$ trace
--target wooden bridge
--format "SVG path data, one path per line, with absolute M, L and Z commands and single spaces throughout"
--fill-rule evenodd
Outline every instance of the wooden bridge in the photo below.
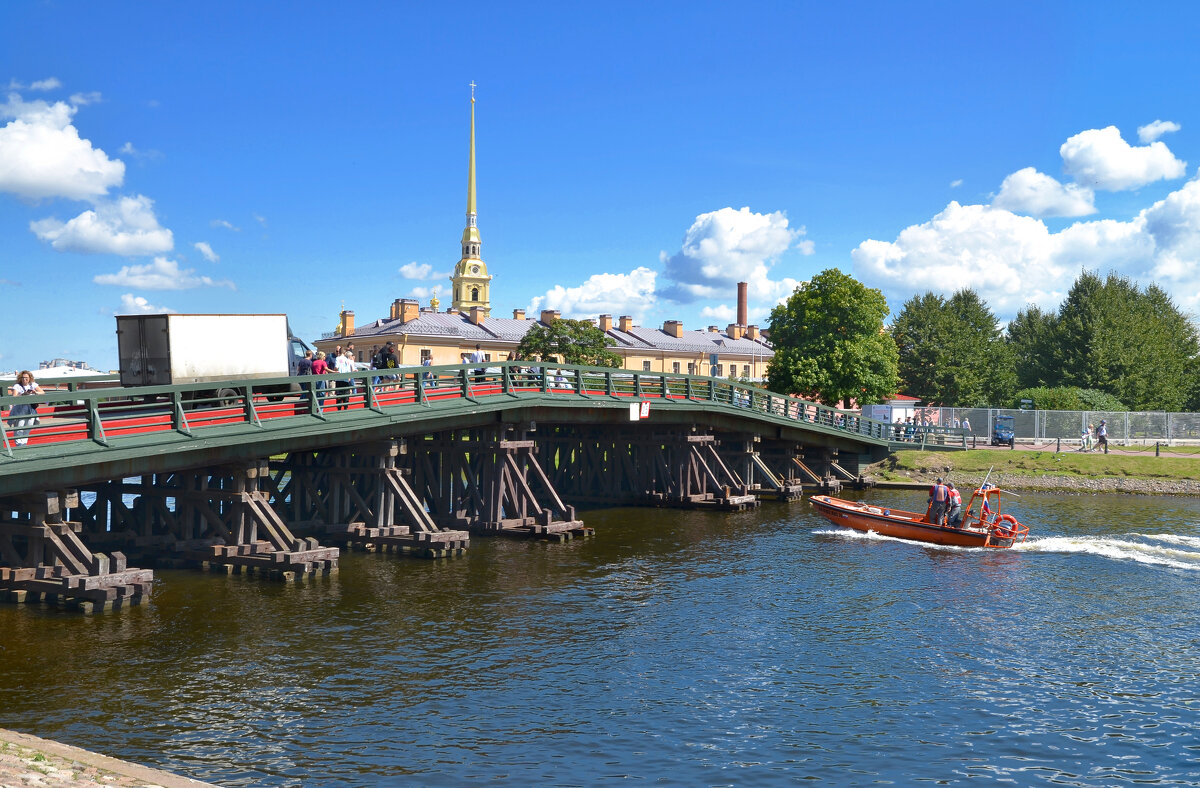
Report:
M 472 533 L 559 540 L 591 534 L 575 513 L 576 504 L 683 506 L 738 510 L 758 505 L 759 498 L 798 499 L 804 484 L 832 488 L 857 478 L 858 463 L 887 452 L 893 426 L 817 404 L 714 378 L 570 366 L 543 368 L 508 362 L 477 370 L 466 366 L 410 368 L 285 379 L 130 388 L 95 388 L 0 400 L 0 593 L 11 601 L 58 600 L 87 609 L 137 603 L 149 594 L 153 571 L 129 566 L 192 564 L 291 580 L 336 571 L 339 545 L 441 558 L 462 553 Z M 9 413 L 17 404 L 38 404 L 36 418 Z M 299 384 L 299 394 L 275 395 L 281 384 Z

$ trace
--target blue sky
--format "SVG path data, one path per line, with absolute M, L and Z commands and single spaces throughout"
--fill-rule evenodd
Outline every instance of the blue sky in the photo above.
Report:
M 307 3 L 103 4 L 46 0 L 0 6 L 0 220 L 0 291 L 10 308 L 0 339 L 0 369 L 28 367 L 57 356 L 116 366 L 115 314 L 162 307 L 182 312 L 287 312 L 300 336 L 311 339 L 333 328 L 343 302 L 362 323 L 385 315 L 392 299 L 445 290 L 464 222 L 470 81 L 477 82 L 478 222 L 493 283 L 493 314 L 554 307 L 573 317 L 631 313 L 648 326 L 679 318 L 691 329 L 732 321 L 736 280 L 752 282 L 751 322 L 766 323 L 770 306 L 819 270 L 835 266 L 884 291 L 894 311 L 912 294 L 976 286 L 1004 321 L 1028 302 L 1054 308 L 1081 269 L 1112 270 L 1165 287 L 1186 310 L 1200 309 L 1200 188 L 1196 84 L 1200 9 L 1190 4 L 1130 8 L 1082 3 L 715 3 L 493 4 Z

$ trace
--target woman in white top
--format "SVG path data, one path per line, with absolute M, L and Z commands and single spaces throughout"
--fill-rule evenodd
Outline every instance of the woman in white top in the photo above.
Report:
M 352 393 L 353 382 L 349 380 L 340 380 L 335 382 L 337 387 L 335 397 L 336 409 L 344 410 L 349 408 L 349 399 Z M 350 373 L 355 371 L 351 351 L 347 350 L 335 357 L 335 368 L 338 373 Z
M 10 415 L 9 425 L 14 428 L 13 434 L 16 445 L 24 445 L 28 443 L 29 427 L 36 425 L 36 405 L 16 404 L 10 410 Z M 23 370 L 18 375 L 14 384 L 9 390 L 10 396 L 39 395 L 44 393 L 43 389 L 37 384 L 32 373 L 27 370 Z

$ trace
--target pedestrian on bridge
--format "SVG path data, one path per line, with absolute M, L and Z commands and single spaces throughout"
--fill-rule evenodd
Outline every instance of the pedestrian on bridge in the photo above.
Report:
M 326 360 L 326 354 L 322 351 L 318 351 L 312 363 L 312 375 L 326 375 L 330 370 Z M 318 401 L 322 405 L 324 405 L 324 398 L 323 393 L 326 387 L 326 381 L 318 379 L 315 383 Z
M 352 393 L 353 382 L 348 379 L 336 380 L 335 405 L 336 410 L 344 410 L 349 408 L 349 399 Z M 350 350 L 345 350 L 335 358 L 336 369 L 337 373 L 351 373 L 355 370 Z
M 36 414 L 37 404 L 21 404 L 13 405 L 9 413 L 9 424 L 14 430 L 13 434 L 16 445 L 24 445 L 28 443 L 29 428 L 37 425 L 38 421 Z M 37 384 L 33 375 L 29 370 L 23 370 L 18 375 L 14 384 L 9 388 L 9 394 L 15 397 L 29 395 L 39 395 L 44 393 L 43 389 Z

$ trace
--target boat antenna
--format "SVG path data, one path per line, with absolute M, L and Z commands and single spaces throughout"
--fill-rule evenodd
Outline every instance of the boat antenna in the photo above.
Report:
M 988 472 L 980 486 L 981 489 L 985 487 L 991 474 L 994 469 L 994 465 L 990 467 Z

